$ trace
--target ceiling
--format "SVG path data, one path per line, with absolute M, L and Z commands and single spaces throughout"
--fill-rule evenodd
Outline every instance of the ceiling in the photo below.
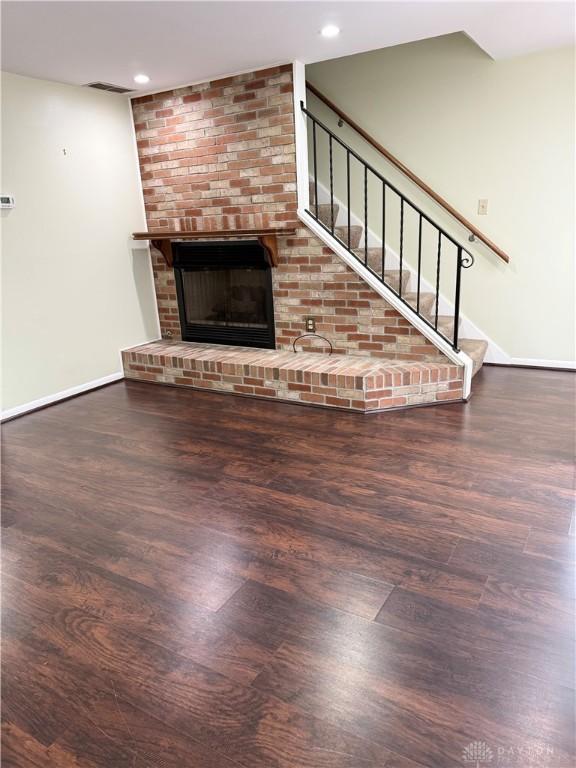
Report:
M 146 93 L 298 59 L 310 63 L 459 31 L 465 32 L 493 58 L 504 58 L 574 43 L 574 6 L 573 2 L 390 2 L 334 1 L 310 2 L 306 0 L 246 2 L 242 0 L 201 2 L 163 0 L 53 1 L 3 0 L 2 5 L 2 69 L 19 74 L 71 84 L 83 84 L 97 80 L 128 87 Z M 342 31 L 337 38 L 323 39 L 318 32 L 327 23 L 337 24 Z M 151 76 L 150 84 L 138 86 L 133 82 L 134 75 L 142 72 Z

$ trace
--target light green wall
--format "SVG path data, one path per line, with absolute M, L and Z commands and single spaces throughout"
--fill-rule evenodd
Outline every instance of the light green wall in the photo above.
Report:
M 461 33 L 307 66 L 307 78 L 511 256 L 508 266 L 481 244 L 471 245 L 477 264 L 465 273 L 462 311 L 513 358 L 565 361 L 574 360 L 574 265 L 574 48 L 563 48 L 504 61 L 493 61 Z M 467 245 L 467 233 L 346 127 L 338 128 L 334 117 L 311 96 L 307 105 L 340 136 L 450 232 Z M 343 155 L 336 162 L 336 194 L 344 199 Z M 352 209 L 362 216 L 361 185 L 358 173 Z M 369 226 L 380 233 L 380 214 L 377 202 L 369 213 Z M 488 216 L 477 215 L 478 199 L 488 198 Z M 387 243 L 397 248 L 397 233 L 387 233 Z M 427 273 L 432 269 L 432 252 L 427 256 Z M 375 183 L 373 194 L 382 199 Z
M 130 232 L 146 229 L 130 109 L 127 99 L 98 91 L 2 73 L 2 193 L 15 195 L 16 208 L 2 211 L 2 408 L 7 411 L 121 372 L 119 350 L 159 336 L 149 252 L 130 241 Z

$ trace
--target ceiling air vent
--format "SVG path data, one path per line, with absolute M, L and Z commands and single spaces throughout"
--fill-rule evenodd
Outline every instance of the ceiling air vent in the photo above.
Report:
M 101 82 L 93 82 L 86 84 L 86 87 L 94 88 L 95 89 L 114 93 L 121 94 L 129 93 L 132 89 Z

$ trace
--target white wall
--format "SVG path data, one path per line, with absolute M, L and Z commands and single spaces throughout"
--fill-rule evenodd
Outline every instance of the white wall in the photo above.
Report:
M 159 337 L 151 268 L 147 249 L 130 242 L 130 232 L 146 229 L 129 103 L 126 97 L 2 73 L 2 193 L 16 196 L 16 208 L 2 213 L 2 271 L 3 413 L 121 372 L 119 349 Z
M 494 62 L 463 34 L 456 34 L 307 66 L 307 78 L 511 256 L 508 266 L 481 244 L 471 245 L 477 263 L 464 274 L 462 311 L 514 360 L 545 360 L 553 364 L 574 360 L 575 272 L 574 265 L 574 49 L 566 48 Z M 335 119 L 311 97 L 307 104 L 345 141 L 356 147 L 365 158 L 466 245 L 468 233 L 448 217 L 346 127 L 337 128 Z M 476 214 L 479 198 L 489 199 L 487 217 Z M 378 233 L 380 219 L 370 216 L 370 226 Z M 358 215 L 364 215 L 357 195 Z

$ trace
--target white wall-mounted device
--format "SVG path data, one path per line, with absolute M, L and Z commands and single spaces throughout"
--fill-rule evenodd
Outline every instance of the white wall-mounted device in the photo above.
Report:
M 0 195 L 0 209 L 11 209 L 15 207 L 15 198 L 11 195 Z

